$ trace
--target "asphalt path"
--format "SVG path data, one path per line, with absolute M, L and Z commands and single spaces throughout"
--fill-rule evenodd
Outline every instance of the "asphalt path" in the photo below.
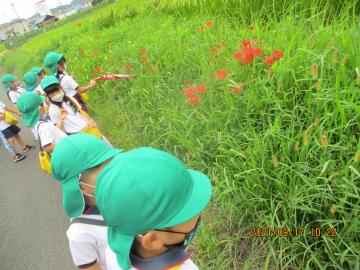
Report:
M 41 171 L 38 161 L 38 143 L 34 138 L 30 130 L 20 123 L 21 130 L 21 135 L 28 144 L 36 145 L 37 150 L 26 153 L 27 157 L 25 160 L 15 163 L 11 160 L 4 146 L 0 143 L 0 269 L 3 270 L 69 270 L 77 269 L 73 264 L 68 247 L 66 232 L 69 222 L 61 206 L 61 190 L 59 184 L 55 182 L 52 178 Z M 0 101 L 10 104 L 4 90 L 0 87 Z

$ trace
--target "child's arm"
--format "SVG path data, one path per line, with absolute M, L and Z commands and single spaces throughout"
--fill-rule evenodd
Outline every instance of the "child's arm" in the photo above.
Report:
M 82 86 L 77 87 L 76 90 L 78 93 L 82 93 L 86 92 L 95 87 L 97 83 L 96 82 L 95 80 L 90 80 L 90 84 L 87 86 L 82 87 Z
M 22 116 L 22 115 L 19 110 L 18 110 L 16 106 L 12 105 L 11 107 L 6 106 L 6 110 L 10 112 L 16 113 L 17 115 Z
M 53 152 L 55 145 L 53 144 L 49 144 L 43 148 L 43 151 L 48 152 L 46 153 L 51 154 Z
M 61 130 L 66 133 L 66 132 L 63 126 L 64 119 L 65 119 L 68 113 L 65 109 L 61 109 L 60 112 L 58 119 L 58 121 L 56 127 L 60 129 Z

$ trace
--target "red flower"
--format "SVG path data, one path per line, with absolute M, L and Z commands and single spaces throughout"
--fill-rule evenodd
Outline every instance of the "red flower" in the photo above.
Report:
M 146 50 L 145 49 L 141 49 L 139 52 L 140 55 L 145 55 L 146 54 Z
M 156 70 L 156 66 L 152 67 L 150 67 L 149 70 L 150 73 L 154 73 Z
M 242 43 L 242 47 L 245 48 L 251 48 L 251 44 L 250 40 L 244 40 Z
M 95 50 L 92 52 L 92 56 L 94 56 L 94 57 L 98 55 L 100 52 L 99 50 Z
M 184 91 L 185 95 L 187 95 L 189 97 L 194 96 L 196 94 L 197 90 L 196 88 L 192 87 L 187 87 L 187 89 L 186 87 Z
M 144 63 L 148 62 L 148 57 L 144 57 L 140 59 L 140 62 Z
M 94 75 L 101 72 L 101 68 L 102 67 L 98 66 L 93 70 L 93 73 Z
M 259 48 L 254 48 L 252 49 L 252 53 L 254 56 L 258 56 L 262 54 L 262 50 Z
M 223 70 L 220 70 L 216 72 L 215 77 L 218 79 L 222 79 L 226 78 L 229 74 L 227 71 Z
M 206 23 L 207 28 L 208 27 L 210 27 L 214 26 L 214 22 L 210 21 Z
M 264 64 L 270 67 L 276 60 L 271 56 L 267 56 L 269 57 L 265 57 L 265 59 L 263 61 Z
M 193 105 L 194 106 L 200 104 L 201 99 L 199 98 L 201 97 L 195 96 L 190 96 L 189 98 L 188 96 L 187 102 L 189 105 Z
M 128 71 L 130 71 L 132 68 L 131 64 L 125 64 L 125 69 Z
M 197 86 L 196 85 L 195 89 L 197 93 L 205 93 L 207 89 L 207 86 L 205 84 L 201 84 Z
M 186 80 L 184 81 L 187 86 L 190 82 L 189 80 L 188 80 Z
M 231 92 L 237 94 L 241 93 L 242 92 L 244 87 L 242 83 L 240 86 L 232 86 L 231 88 Z
M 278 60 L 281 59 L 284 55 L 284 53 L 280 50 L 275 50 L 272 52 L 272 56 L 274 60 Z
M 205 25 L 201 26 L 198 30 L 198 32 L 203 32 L 206 28 L 206 26 Z

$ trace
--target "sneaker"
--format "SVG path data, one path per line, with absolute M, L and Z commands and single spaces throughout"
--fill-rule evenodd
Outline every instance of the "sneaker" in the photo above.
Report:
M 17 162 L 22 160 L 26 158 L 26 156 L 18 153 L 17 152 L 13 158 L 12 158 L 14 162 Z
M 35 149 L 35 146 L 29 145 L 25 145 L 27 146 L 23 149 L 23 153 L 25 153 Z

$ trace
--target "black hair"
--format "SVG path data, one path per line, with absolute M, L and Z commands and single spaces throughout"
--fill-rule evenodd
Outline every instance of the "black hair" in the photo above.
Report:
M 52 84 L 46 87 L 44 88 L 46 89 L 43 89 L 46 94 L 48 95 L 56 91 L 60 88 L 60 84 L 56 83 L 54 84 Z

